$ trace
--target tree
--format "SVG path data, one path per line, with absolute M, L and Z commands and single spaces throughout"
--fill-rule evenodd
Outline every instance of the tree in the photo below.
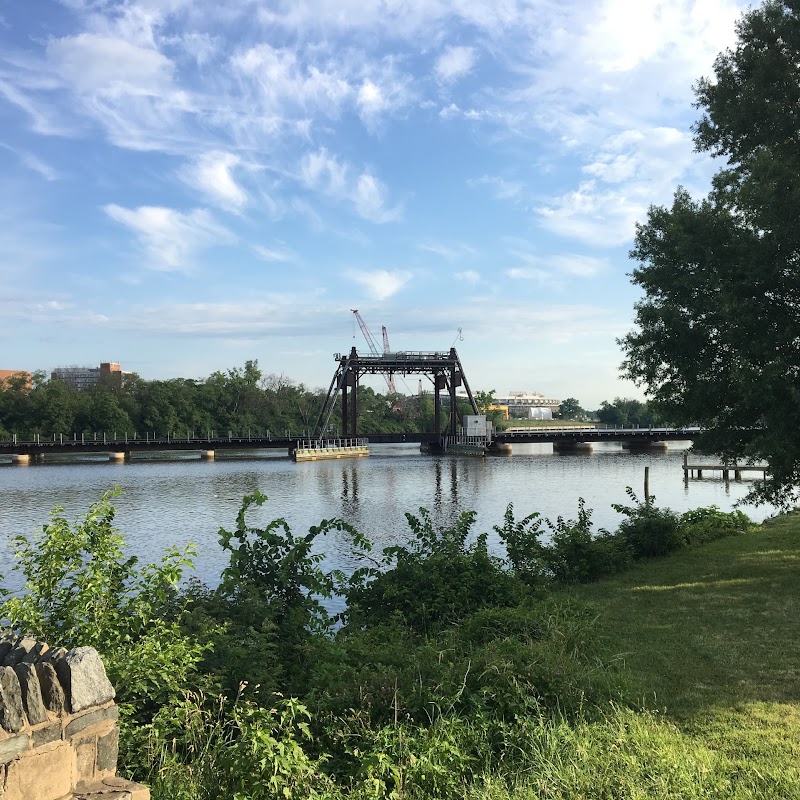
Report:
M 682 187 L 677 190 L 671 207 L 650 207 L 646 224 L 638 225 L 631 257 L 639 262 L 631 278 L 646 294 L 636 306 L 636 328 L 619 341 L 625 354 L 623 373 L 642 387 L 668 421 L 678 424 L 700 423 L 705 432 L 696 444 L 702 449 L 731 459 L 766 460 L 770 465 L 770 480 L 753 488 L 750 499 L 787 505 L 795 498 L 800 477 L 800 239 L 800 57 L 800 4 L 795 0 L 768 0 L 760 8 L 746 12 L 737 25 L 737 44 L 717 57 L 713 79 L 701 79 L 695 87 L 698 108 L 704 111 L 694 130 L 696 150 L 727 159 L 726 165 L 715 175 L 709 197 L 697 202 Z
M 559 409 L 559 416 L 564 419 L 577 419 L 585 415 L 584 409 L 580 406 L 579 401 L 575 398 L 567 398 L 561 401 Z

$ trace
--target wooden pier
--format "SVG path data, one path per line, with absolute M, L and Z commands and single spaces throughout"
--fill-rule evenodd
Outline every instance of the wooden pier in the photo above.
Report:
M 740 481 L 742 478 L 742 473 L 749 472 L 761 473 L 764 479 L 769 469 L 769 465 L 741 465 L 736 462 L 725 464 L 716 464 L 700 463 L 690 464 L 688 461 L 688 453 L 684 453 L 683 465 L 684 479 L 686 482 L 691 478 L 703 479 L 703 471 L 710 472 L 720 472 L 724 481 L 730 481 L 732 472 L 734 481 Z

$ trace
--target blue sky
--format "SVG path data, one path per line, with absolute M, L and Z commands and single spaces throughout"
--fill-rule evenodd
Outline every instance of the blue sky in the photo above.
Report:
M 574 396 L 590 409 L 617 395 L 642 396 L 617 376 L 621 356 L 614 339 L 630 329 L 636 293 L 628 281 L 632 235 L 650 203 L 667 203 L 678 184 L 704 195 L 715 164 L 693 152 L 690 128 L 696 117 L 691 85 L 711 70 L 716 53 L 735 42 L 734 25 L 746 3 L 730 0 L 572 0 L 312 0 L 0 0 L 0 368 L 29 370 L 113 360 L 146 378 L 199 377 L 257 358 L 264 372 L 282 374 L 311 387 L 327 387 L 335 366 L 332 353 L 365 347 L 350 310 L 357 307 L 378 340 L 385 324 L 394 350 L 446 350 L 455 343 L 473 389 L 534 390 L 556 397 Z

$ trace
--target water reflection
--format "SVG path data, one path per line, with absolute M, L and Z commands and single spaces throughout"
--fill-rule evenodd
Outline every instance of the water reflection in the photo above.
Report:
M 611 503 L 629 504 L 624 487 L 631 486 L 641 496 L 644 466 L 650 466 L 650 489 L 658 504 L 678 511 L 715 504 L 726 511 L 745 494 L 752 481 L 693 480 L 684 486 L 681 451 L 630 454 L 607 445 L 594 451 L 555 459 L 543 445 L 516 446 L 511 458 L 433 457 L 421 454 L 415 445 L 374 446 L 368 459 L 295 464 L 285 457 L 221 458 L 209 463 L 195 459 L 135 459 L 123 464 L 83 461 L 0 468 L 0 573 L 7 572 L 11 556 L 2 543 L 18 533 L 32 534 L 47 521 L 50 509 L 61 504 L 70 520 L 82 514 L 109 489 L 118 484 L 124 492 L 116 501 L 117 523 L 134 551 L 145 561 L 156 561 L 167 546 L 192 542 L 198 547 L 197 576 L 214 584 L 227 560 L 218 543 L 219 527 L 233 528 L 242 497 L 258 489 L 270 498 L 264 506 L 252 509 L 247 523 L 261 527 L 274 518 L 284 517 L 297 536 L 328 517 L 341 516 L 373 541 L 377 554 L 386 546 L 406 541 L 409 534 L 404 512 L 417 513 L 420 507 L 428 507 L 435 525 L 453 525 L 462 511 L 477 511 L 475 533 L 488 532 L 501 521 L 507 505 L 512 502 L 518 518 L 535 511 L 554 519 L 559 515 L 575 517 L 580 496 L 593 511 L 594 528 L 615 528 L 619 518 Z M 327 564 L 347 569 L 355 565 L 346 537 L 332 531 L 321 544 Z M 755 519 L 763 519 L 771 509 L 743 509 Z

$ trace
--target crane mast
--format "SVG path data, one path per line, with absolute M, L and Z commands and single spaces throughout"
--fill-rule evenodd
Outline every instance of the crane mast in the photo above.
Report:
M 351 309 L 359 325 L 361 331 L 373 356 L 378 356 L 381 354 L 374 338 L 366 324 L 357 309 Z M 396 388 L 393 376 L 392 374 L 383 374 L 389 390 L 392 394 L 396 393 Z M 383 349 L 384 354 L 390 352 L 387 329 L 382 325 Z

